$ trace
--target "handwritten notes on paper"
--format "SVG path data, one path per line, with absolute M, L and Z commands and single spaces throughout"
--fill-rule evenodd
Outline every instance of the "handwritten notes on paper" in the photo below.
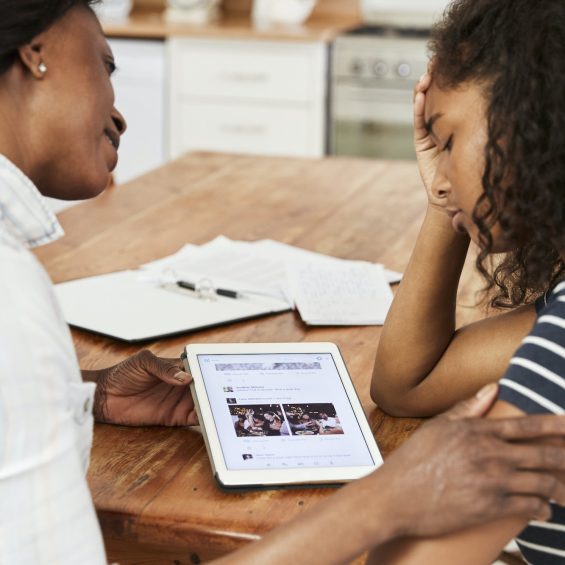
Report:
M 392 301 L 392 294 L 389 283 L 399 281 L 402 275 L 384 269 L 381 265 L 360 261 L 350 261 L 327 256 L 270 240 L 252 242 L 234 241 L 221 236 L 201 246 L 187 245 L 175 254 L 144 266 L 145 273 L 160 274 L 172 274 L 179 279 L 195 282 L 203 278 L 210 279 L 216 287 L 230 288 L 242 293 L 263 294 L 286 300 L 291 307 L 295 305 L 305 323 L 315 325 L 378 325 L 383 323 Z
M 349 261 L 345 262 L 328 260 L 323 262 L 300 262 L 292 267 L 289 271 L 294 300 L 302 318 L 307 323 L 313 325 L 378 325 L 383 324 L 392 301 L 393 295 L 381 265 Z

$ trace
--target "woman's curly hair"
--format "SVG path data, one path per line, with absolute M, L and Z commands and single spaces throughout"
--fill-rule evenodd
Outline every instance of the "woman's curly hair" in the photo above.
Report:
M 470 81 L 483 85 L 487 102 L 488 139 L 485 149 L 485 166 L 482 181 L 484 191 L 475 208 L 473 218 L 479 229 L 481 248 L 475 264 L 487 281 L 487 291 L 498 289 L 490 305 L 497 307 L 511 307 L 530 302 L 554 286 L 565 274 L 565 266 L 559 252 L 565 250 L 565 0 L 455 0 L 433 30 L 430 46 L 434 59 L 433 75 L 441 88 L 454 88 Z M 492 227 L 498 222 L 512 249 L 494 269 L 488 267 L 488 257 L 493 248 Z

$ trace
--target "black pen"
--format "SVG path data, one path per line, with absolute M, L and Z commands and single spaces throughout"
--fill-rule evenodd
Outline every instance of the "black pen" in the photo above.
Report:
M 241 297 L 241 294 L 239 292 L 232 290 L 218 288 L 214 289 L 214 293 L 218 295 L 236 299 Z M 184 288 L 193 291 L 197 292 L 197 285 L 193 283 L 186 281 L 177 281 L 177 285 L 182 288 Z

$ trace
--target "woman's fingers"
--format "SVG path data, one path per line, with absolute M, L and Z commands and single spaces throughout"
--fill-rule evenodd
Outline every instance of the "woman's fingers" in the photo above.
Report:
M 543 414 L 545 415 L 531 415 L 523 417 L 483 421 L 478 425 L 490 428 L 497 437 L 507 440 L 520 440 L 555 436 L 560 437 L 565 436 L 565 415 Z
M 535 496 L 529 496 L 518 495 L 506 497 L 501 503 L 499 512 L 496 518 L 516 516 L 523 516 L 527 517 L 531 520 L 547 521 L 551 518 L 552 512 L 551 507 L 548 501 Z
M 552 474 L 550 473 L 533 472 L 519 471 L 505 478 L 507 490 L 510 496 L 523 495 L 527 495 L 536 496 L 546 501 L 555 501 L 561 505 L 565 504 L 565 484 Z
M 162 360 L 173 364 L 184 370 L 184 364 L 181 358 L 179 357 L 176 358 L 160 357 Z
M 180 359 L 169 359 L 161 358 L 156 356 L 148 350 L 143 350 L 137 354 L 137 358 L 141 367 L 147 371 L 147 373 L 169 384 L 176 386 L 188 385 L 192 380 L 190 375 L 180 368 Z
M 503 447 L 505 459 L 512 463 L 518 469 L 533 469 L 556 472 L 565 472 L 565 448 L 553 445 L 548 445 L 541 443 L 526 444 L 528 445 L 512 444 L 506 445 Z
M 459 402 L 454 406 L 439 416 L 440 419 L 457 420 L 468 418 L 484 416 L 492 406 L 496 400 L 499 388 L 497 383 L 490 383 L 479 390 L 479 392 L 472 397 Z

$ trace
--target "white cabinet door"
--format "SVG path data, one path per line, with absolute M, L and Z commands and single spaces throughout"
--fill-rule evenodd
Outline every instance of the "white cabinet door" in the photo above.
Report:
M 182 71 L 179 87 L 181 94 L 204 97 L 224 97 L 276 101 L 310 102 L 321 94 L 323 62 L 320 58 L 320 50 L 318 44 L 308 44 L 278 43 L 258 41 L 249 42 L 203 41 L 193 41 L 187 40 L 178 45 L 178 62 Z
M 109 43 L 114 53 L 118 69 L 115 74 L 113 80 L 116 97 L 116 107 L 123 113 L 128 125 L 128 129 L 122 138 L 119 153 L 119 162 L 114 175 L 117 183 L 123 183 L 163 164 L 168 154 L 167 100 L 166 50 L 164 41 L 142 40 L 110 39 Z
M 325 153 L 326 141 L 327 55 L 328 47 L 325 43 L 194 39 L 177 38 L 170 40 L 171 80 L 170 117 L 170 156 L 175 157 L 189 150 L 205 150 L 273 155 L 319 157 Z
M 319 156 L 317 137 L 318 130 L 307 109 L 290 107 L 282 107 L 275 110 L 269 105 L 253 105 L 248 103 L 218 104 L 198 102 L 182 104 L 177 118 L 181 133 L 181 146 L 186 150 L 206 150 L 269 155 L 286 155 Z

